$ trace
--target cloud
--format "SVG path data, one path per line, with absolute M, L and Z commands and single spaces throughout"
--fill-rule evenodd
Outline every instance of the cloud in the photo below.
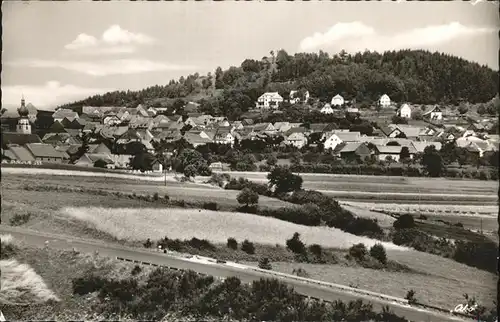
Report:
M 473 27 L 465 26 L 458 22 L 452 22 L 448 24 L 427 26 L 427 27 L 411 29 L 390 35 L 377 32 L 374 28 L 366 25 L 361 22 L 352 22 L 348 23 L 338 23 L 334 25 L 325 33 L 317 33 L 302 40 L 299 45 L 301 50 L 308 51 L 320 49 L 344 49 L 351 52 L 358 51 L 362 51 L 366 49 L 378 51 L 404 49 L 408 48 L 419 49 L 424 49 L 458 39 L 462 37 L 478 35 L 497 31 L 493 28 Z
M 113 75 L 125 75 L 159 71 L 172 71 L 195 70 L 197 66 L 179 65 L 140 59 L 118 59 L 116 60 L 105 60 L 96 62 L 84 61 L 69 61 L 47 60 L 38 60 L 24 61 L 6 62 L 6 65 L 36 68 L 59 68 L 71 71 L 98 77 Z
M 112 88 L 93 88 L 81 87 L 69 84 L 62 85 L 57 81 L 50 81 L 42 85 L 24 85 L 2 86 L 2 105 L 7 106 L 18 107 L 20 103 L 21 95 L 25 95 L 26 101 L 32 103 L 35 107 L 51 109 L 55 108 L 57 105 L 66 103 L 85 98 L 92 95 L 99 94 L 115 90 Z
M 129 53 L 134 53 L 139 45 L 147 45 L 155 43 L 155 39 L 144 34 L 131 32 L 122 28 L 118 25 L 113 25 L 103 32 L 100 39 L 98 39 L 94 36 L 83 33 L 78 35 L 72 42 L 64 46 L 65 49 L 69 51 L 85 54 L 106 54 Z

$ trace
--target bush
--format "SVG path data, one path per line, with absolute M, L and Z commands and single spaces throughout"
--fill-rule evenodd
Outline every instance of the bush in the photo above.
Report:
M 73 279 L 72 284 L 73 294 L 82 295 L 92 293 L 101 289 L 105 285 L 106 280 L 98 276 L 93 275 L 89 275 L 79 278 Z
M 148 238 L 144 244 L 143 244 L 145 248 L 151 248 L 152 244 L 151 240 Z
M 237 250 L 238 244 L 236 240 L 237 239 L 232 238 L 228 238 L 227 241 L 227 247 L 234 250 Z
M 455 250 L 453 254 L 453 259 L 458 262 L 474 267 L 494 273 L 496 273 L 497 269 L 498 244 L 489 240 L 487 241 L 476 242 L 468 241 L 455 241 Z
M 242 243 L 241 248 L 241 250 L 249 254 L 255 254 L 255 247 L 253 243 L 245 239 Z
M 96 168 L 105 168 L 103 169 L 107 168 L 107 164 L 104 160 L 100 159 L 99 159 L 95 161 L 93 166 Z
M 31 217 L 31 213 L 26 213 L 24 214 L 15 214 L 9 221 L 12 226 L 20 226 L 27 223 L 30 219 Z
M 8 259 L 15 255 L 18 250 L 18 249 L 16 246 L 9 242 L 5 242 L 3 240 L 0 244 L 0 259 L 3 260 Z
M 379 243 L 377 243 L 370 248 L 370 255 L 381 263 L 385 265 L 387 262 L 387 257 L 385 249 L 383 245 Z
M 286 241 L 286 245 L 289 250 L 296 254 L 304 254 L 306 253 L 306 249 L 304 244 L 300 239 L 300 234 L 297 232 L 295 232 L 292 238 Z
M 156 191 L 153 195 L 153 199 L 154 201 L 158 201 L 159 199 L 159 195 Z
M 203 209 L 209 210 L 216 211 L 219 209 L 217 202 L 205 202 L 203 205 Z
M 170 199 L 170 198 L 168 194 L 166 194 L 164 195 L 164 199 L 167 203 Z
M 309 251 L 314 255 L 319 258 L 321 258 L 322 254 L 323 251 L 321 246 L 317 244 L 313 244 L 308 247 Z
M 293 270 L 292 274 L 296 275 L 300 277 L 307 278 L 309 277 L 309 275 L 306 270 L 302 268 L 297 268 L 299 269 L 293 269 Z
M 396 229 L 407 229 L 414 228 L 415 226 L 414 217 L 408 214 L 404 214 L 404 215 L 399 216 L 397 220 L 393 223 L 393 227 Z
M 352 246 L 349 250 L 349 255 L 355 259 L 358 260 L 363 260 L 365 257 L 367 253 L 367 250 L 364 244 L 363 243 L 359 243 Z
M 457 227 L 463 228 L 465 226 L 460 222 L 458 222 L 453 225 Z
M 266 257 L 263 258 L 262 257 L 259 261 L 258 267 L 262 269 L 269 270 L 273 269 L 268 258 Z
M 142 270 L 140 266 L 139 265 L 135 265 L 131 272 L 131 275 L 134 276 L 139 274 L 139 272 L 140 274 Z
M 423 220 L 427 220 L 429 218 L 425 215 L 421 214 L 419 215 L 419 219 Z
M 407 299 L 410 305 L 418 303 L 415 297 L 416 292 L 412 289 L 408 291 L 405 297 L 405 299 Z
M 195 238 L 193 237 L 192 239 L 188 241 L 188 245 L 193 248 L 200 250 L 204 250 L 215 251 L 216 249 L 215 245 L 214 245 L 207 240 L 205 239 L 199 240 L 201 239 Z

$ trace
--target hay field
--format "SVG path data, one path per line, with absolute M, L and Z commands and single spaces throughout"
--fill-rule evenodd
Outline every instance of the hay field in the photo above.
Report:
M 194 237 L 201 239 L 207 239 L 215 243 L 226 243 L 228 237 L 233 237 L 240 241 L 247 239 L 253 242 L 271 245 L 280 244 L 284 246 L 286 239 L 290 239 L 294 232 L 299 232 L 303 241 L 307 244 L 320 244 L 326 247 L 339 248 L 347 248 L 356 243 L 364 243 L 369 248 L 378 241 L 369 238 L 352 235 L 337 229 L 325 227 L 310 227 L 298 225 L 270 218 L 250 214 L 186 209 L 113 209 L 89 207 L 68 207 L 61 210 L 62 215 L 80 220 L 119 239 L 144 240 L 148 238 L 157 239 L 167 236 L 171 238 L 190 239 Z M 385 248 L 403 250 L 407 249 L 390 243 L 384 243 Z

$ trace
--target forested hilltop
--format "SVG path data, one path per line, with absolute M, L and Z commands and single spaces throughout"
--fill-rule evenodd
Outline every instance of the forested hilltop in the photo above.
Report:
M 271 56 L 258 60 L 247 59 L 238 67 L 231 67 L 224 72 L 220 67 L 213 73 L 201 77 L 198 73 L 181 78 L 177 81 L 171 80 L 166 86 L 157 85 L 138 91 L 117 91 L 90 97 L 84 100 L 61 106 L 67 108 L 77 108 L 84 105 L 99 106 L 134 106 L 144 104 L 158 107 L 171 105 L 173 100 L 180 98 L 201 102 L 204 111 L 209 113 L 235 117 L 253 107 L 254 103 L 261 94 L 267 91 L 277 91 L 286 99 L 290 90 L 304 89 L 309 91 L 311 96 L 327 103 L 335 94 L 341 94 L 346 100 L 354 100 L 359 107 L 370 106 L 384 93 L 388 94 L 393 101 L 423 104 L 457 104 L 461 101 L 472 103 L 483 103 L 489 101 L 497 94 L 499 85 L 498 72 L 487 67 L 447 54 L 418 50 L 387 51 L 382 54 L 368 51 L 351 55 L 344 52 L 331 56 L 325 52 L 289 54 L 283 49 L 276 53 L 270 52 Z

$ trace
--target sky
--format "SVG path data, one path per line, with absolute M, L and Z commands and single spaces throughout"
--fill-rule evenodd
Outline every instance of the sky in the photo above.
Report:
M 438 2 L 256 2 L 92 2 L 6 1 L 2 3 L 3 46 L 1 83 L 3 107 L 18 107 L 22 95 L 35 106 L 41 109 L 53 109 L 58 105 L 114 90 L 135 90 L 158 84 L 165 85 L 170 80 L 198 72 L 201 76 L 220 67 L 239 66 L 245 58 L 258 59 L 269 55 L 271 50 L 285 49 L 288 53 L 325 51 L 333 55 L 343 49 L 349 52 L 372 50 L 423 49 L 448 53 L 498 69 L 499 30 L 498 3 L 475 0 L 476 4 L 460 1 Z

